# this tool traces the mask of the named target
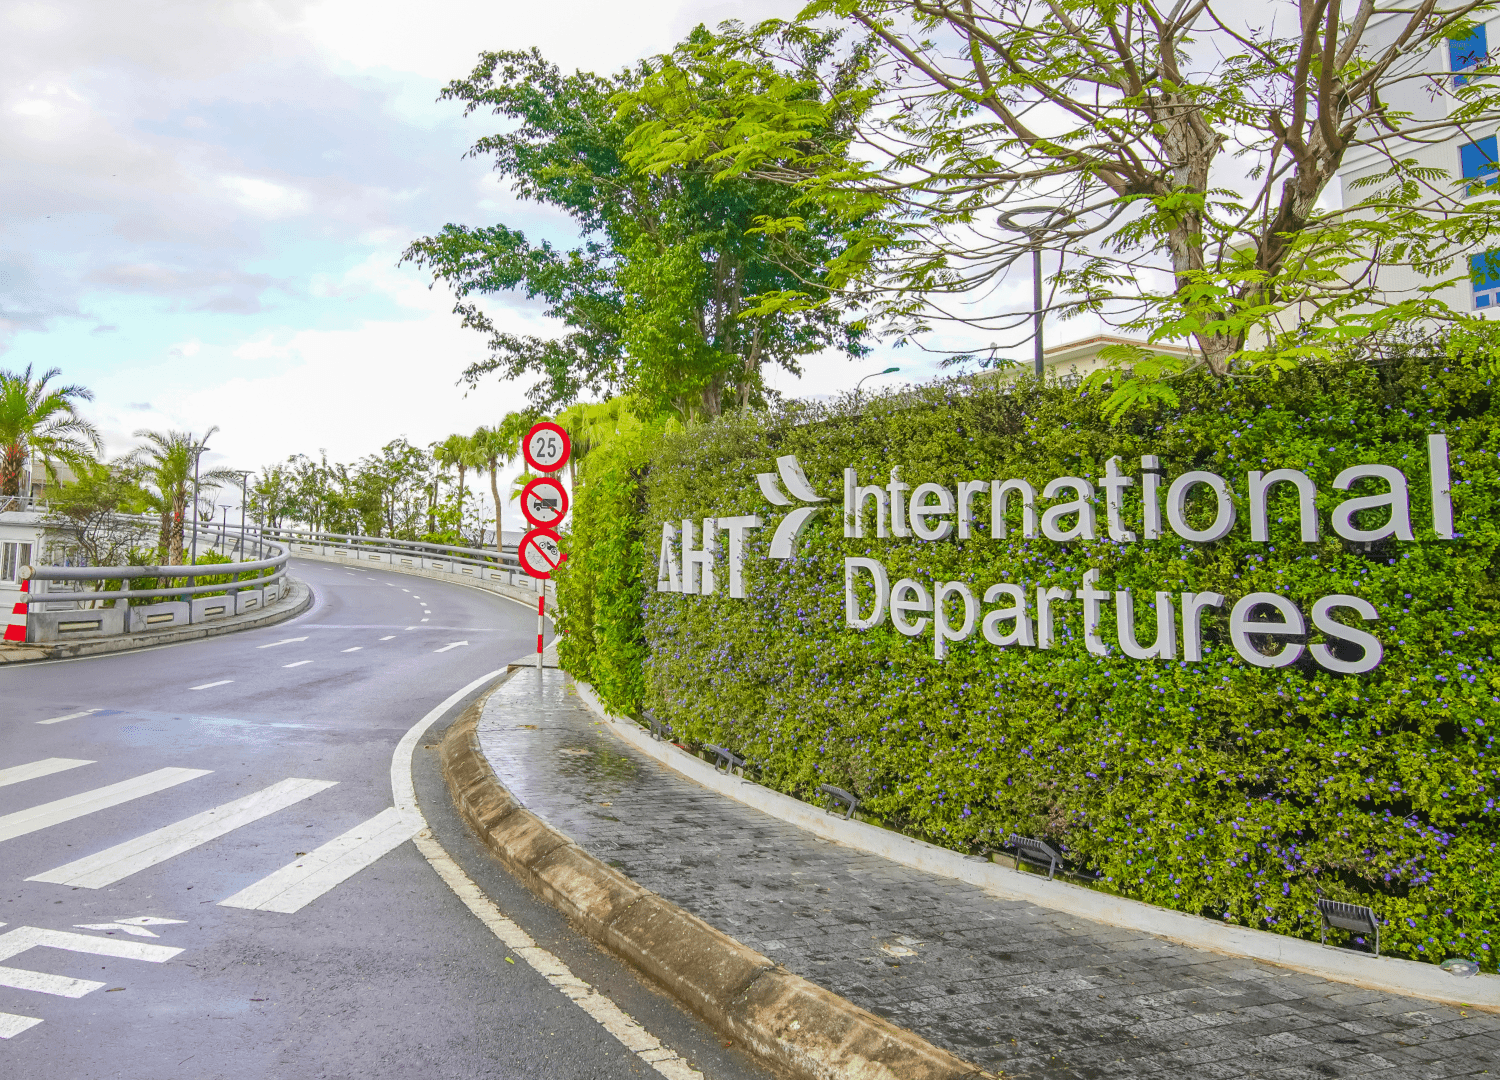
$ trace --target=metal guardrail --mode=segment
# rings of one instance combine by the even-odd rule
[[[122,566],[104,567],[36,566],[23,568],[22,576],[34,583],[25,598],[29,611],[27,640],[48,641],[144,632],[177,623],[196,623],[244,613],[269,604],[286,594],[288,560],[298,554],[378,558],[397,570],[413,564],[459,576],[524,587],[527,582],[514,548],[484,549],[391,538],[249,525],[243,527],[217,522],[200,530],[198,543],[226,551],[253,552],[260,558],[176,566]],[[145,578],[181,583],[148,589],[132,588],[130,583]],[[149,515],[121,515],[122,519],[154,529],[159,520]],[[120,584],[114,589],[97,588],[104,582]],[[80,589],[85,583],[96,583],[93,592]],[[197,584],[203,577],[214,577],[214,582]]]
[[[257,538],[251,542],[260,558],[230,562],[171,565],[85,567],[44,565],[23,567],[20,575],[29,585],[23,596],[28,612],[25,639],[32,643],[117,636],[162,630],[172,626],[207,622],[258,611],[286,595],[289,545]],[[131,583],[146,578],[156,579],[159,588],[131,588]],[[118,588],[79,589],[83,584],[119,582]],[[70,584],[75,588],[58,590],[52,586]],[[219,580],[198,584],[203,577]]]
[[[381,537],[265,527],[255,530],[260,534],[287,543],[303,543],[355,548],[383,554],[418,555],[446,560],[468,565],[497,567],[509,570],[521,570],[515,548],[484,549]],[[231,525],[229,531],[238,531]]]

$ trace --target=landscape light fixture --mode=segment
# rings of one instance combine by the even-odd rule
[[[1043,296],[1040,237],[1046,232],[1072,219],[1073,215],[1062,207],[1046,205],[1034,205],[1000,213],[996,218],[1002,228],[1026,235],[1030,241],[1033,275],[1034,371],[1040,381],[1044,372],[1043,345]]]

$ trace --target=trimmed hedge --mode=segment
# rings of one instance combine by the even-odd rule
[[[1273,380],[1179,379],[1180,404],[1113,428],[1099,416],[1098,397],[1024,381],[1012,390],[950,382],[852,410],[848,404],[733,416],[655,440],[641,504],[632,495],[639,462],[605,482],[594,472],[579,491],[575,555],[562,578],[596,579],[588,646],[564,645],[564,663],[602,688],[616,710],[653,706],[693,740],[730,745],[755,763],[768,786],[808,797],[823,781],[852,789],[884,823],[960,850],[997,845],[1012,831],[1048,839],[1113,891],[1172,908],[1305,937],[1317,937],[1316,897],[1370,904],[1383,919],[1382,950],[1415,958],[1471,957],[1493,972],[1500,943],[1500,824],[1495,801],[1500,676],[1496,656],[1500,530],[1500,421],[1488,373],[1463,360],[1407,355],[1381,365],[1307,366]],[[1285,594],[1304,610],[1326,593],[1349,592],[1375,604],[1385,660],[1368,675],[1337,676],[1305,662],[1270,670],[1249,666],[1228,645],[1224,611],[1205,618],[1205,659],[1196,663],[1093,656],[1084,649],[1078,603],[1063,604],[1055,649],[995,648],[977,632],[937,662],[929,638],[845,627],[842,560],[848,555],[878,558],[895,578],[966,582],[977,596],[1001,580],[1076,589],[1086,567],[1100,568],[1102,589],[1134,588],[1150,634],[1149,598],[1156,589]],[[996,540],[979,527],[971,540],[845,539],[838,512],[844,466],[857,467],[861,484],[884,483],[894,464],[907,484],[1018,477],[1040,488],[1054,476],[1098,477],[1116,453],[1130,473],[1143,453],[1159,454],[1168,477],[1205,468],[1231,481],[1241,523],[1218,543]],[[1325,535],[1338,471],[1363,462],[1397,464],[1411,481],[1414,542],[1349,543],[1329,534],[1315,545],[1298,540],[1291,485],[1273,489],[1271,544],[1250,543],[1244,493],[1247,469],[1300,468],[1317,481]],[[768,520],[747,539],[746,599],[656,592],[656,553],[663,522],[751,512]],[[781,509],[766,504],[754,479],[792,453],[832,508],[814,518],[791,561],[763,558]],[[1429,539],[1426,438],[1443,431],[1451,443],[1456,540]],[[1138,487],[1125,511],[1139,533]],[[605,580],[614,592],[608,613],[598,603]],[[646,652],[643,684],[630,675]]]

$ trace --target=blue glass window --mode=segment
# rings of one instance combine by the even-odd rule
[[[1470,271],[1475,309],[1500,308],[1500,250],[1470,256]]]
[[[1461,170],[1463,178],[1467,180],[1479,180],[1483,183],[1470,185],[1469,194],[1477,193],[1482,187],[1493,186],[1500,178],[1497,174],[1497,166],[1500,166],[1500,150],[1495,136],[1490,136],[1471,143],[1460,145]]]
[[[1461,72],[1475,67],[1487,61],[1487,38],[1485,25],[1477,25],[1466,37],[1448,40],[1450,69],[1455,72]],[[1458,75],[1455,79],[1455,85],[1462,85],[1467,81],[1464,76]]]

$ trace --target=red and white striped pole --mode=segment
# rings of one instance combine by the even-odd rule
[[[26,596],[29,592],[29,579],[21,581],[21,590],[23,597],[14,606],[12,614],[4,635],[4,642],[24,643],[27,639],[27,621],[28,605]]]
[[[543,650],[545,599],[545,581],[537,578],[539,587],[537,635],[537,667],[539,671],[543,669]]]

